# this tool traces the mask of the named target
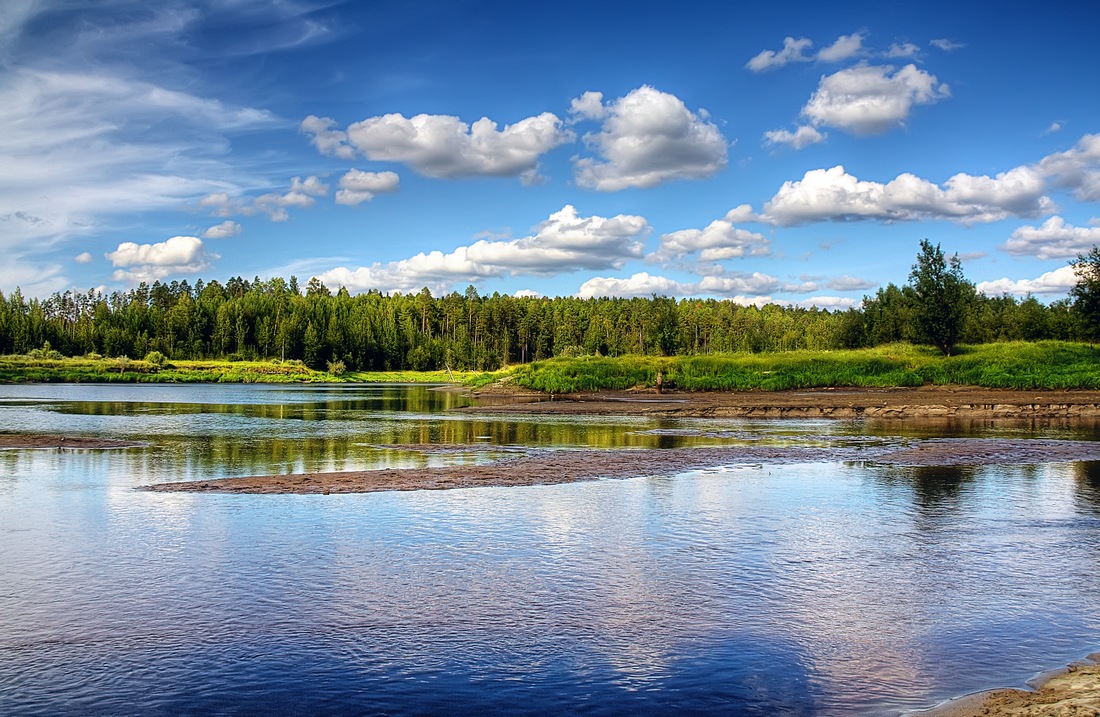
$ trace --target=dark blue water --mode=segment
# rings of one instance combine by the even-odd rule
[[[821,445],[909,440],[890,428],[833,422],[648,422],[638,419],[536,421],[440,413],[462,399],[426,389],[48,386],[0,388],[0,427],[142,438],[148,445],[122,450],[0,450],[0,714],[291,714],[892,715],[978,689],[1019,684],[1039,670],[1058,666],[1100,648],[1100,465],[1082,463],[903,469],[864,462],[742,467],[558,486],[330,496],[245,496],[147,493],[133,488],[158,481],[291,470],[342,469],[484,461],[513,446],[643,446],[748,440]],[[424,454],[406,445],[476,444],[466,453]],[[1011,434],[1088,438],[1087,432],[1015,427]]]

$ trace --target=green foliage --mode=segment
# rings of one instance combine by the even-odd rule
[[[654,387],[658,370],[663,373],[665,387],[690,391],[783,390],[832,387],[888,387],[952,384],[1015,389],[1045,389],[1100,388],[1100,349],[1077,343],[1050,341],[1034,343],[1016,342],[966,347],[949,357],[934,349],[906,344],[895,344],[869,349],[830,352],[800,351],[771,354],[750,354],[664,358],[637,356],[609,358],[550,359],[478,378],[477,384],[506,378],[525,388],[552,393],[565,393]]]
[[[167,363],[167,358],[160,351],[151,351],[144,356],[144,361],[158,367],[164,367]]]
[[[913,311],[916,327],[922,339],[936,346],[944,355],[949,356],[961,338],[964,322],[975,297],[975,287],[963,277],[961,264],[957,255],[947,259],[938,244],[934,246],[927,240],[922,240],[920,253],[910,275]]]
[[[1073,302],[1073,309],[1082,322],[1089,338],[1094,341],[1100,340],[1100,247],[1093,246],[1087,254],[1077,256],[1076,261],[1072,263],[1077,277],[1077,282],[1070,292]]]
[[[327,371],[334,376],[341,376],[345,374],[347,370],[344,362],[340,360],[327,361]]]

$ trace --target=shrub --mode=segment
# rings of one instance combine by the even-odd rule
[[[168,359],[161,352],[153,350],[147,353],[143,360],[155,366],[162,367],[166,365]]]
[[[345,363],[341,360],[336,360],[334,361],[328,361],[327,364],[328,373],[337,376],[343,375],[346,371]]]

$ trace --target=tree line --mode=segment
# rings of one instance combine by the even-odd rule
[[[349,370],[490,369],[557,356],[675,355],[859,348],[900,341],[932,344],[949,354],[955,345],[1017,340],[1087,340],[1096,334],[1092,319],[1100,303],[1100,251],[1078,259],[1083,278],[1072,296],[1046,305],[1032,297],[984,296],[966,280],[956,257],[945,258],[939,247],[924,241],[908,285],[889,284],[850,310],[832,310],[775,305],[745,306],[716,299],[520,297],[496,293],[482,297],[474,287],[436,297],[426,288],[415,294],[368,292],[353,296],[344,287],[334,292],[314,277],[302,291],[296,278],[244,279],[156,282],[110,293],[67,291],[42,300],[25,298],[18,289],[0,297],[0,354],[24,354],[44,348],[68,356],[142,357],[155,351],[170,359],[295,359],[317,368],[339,361]]]

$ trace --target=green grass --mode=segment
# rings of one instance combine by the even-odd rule
[[[798,351],[769,354],[745,354],[680,357],[627,356],[615,358],[587,357],[541,361],[478,377],[479,385],[507,377],[522,387],[550,393],[655,387],[658,371],[663,374],[664,386],[686,390],[782,390],[827,387],[889,387],[950,384],[1013,389],[1100,389],[1100,351],[1090,345],[1062,342],[1017,342],[964,347],[953,357],[942,357],[935,349],[904,344],[849,351]]]
[[[653,388],[659,371],[666,387],[693,391],[780,390],[825,387],[887,387],[949,384],[1012,389],[1100,389],[1100,350],[1085,344],[1051,341],[1034,343],[1020,342],[960,347],[956,356],[942,357],[934,348],[897,344],[852,351],[797,351],[781,353],[662,357],[643,356],[559,358],[511,367],[497,372],[443,371],[348,372],[338,375],[311,369],[295,361],[172,361],[161,366],[145,361],[111,358],[35,358],[24,356],[0,356],[0,382],[204,382],[273,383],[336,382],[448,383],[453,381],[476,388],[505,378],[527,389],[559,394],[606,389]]]

